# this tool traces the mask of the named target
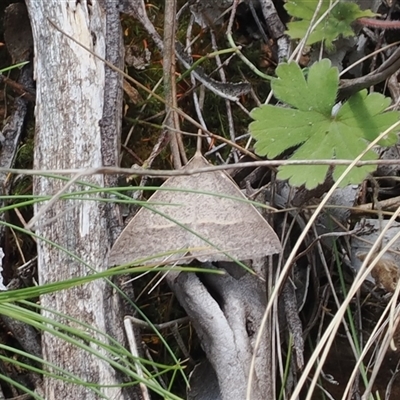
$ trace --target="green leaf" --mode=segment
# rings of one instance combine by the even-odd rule
[[[337,68],[331,68],[330,60],[326,59],[314,64],[308,71],[307,81],[302,71],[296,63],[284,64],[280,64],[276,70],[276,73],[279,79],[273,79],[271,83],[275,97],[289,105],[303,111],[316,111],[326,115],[330,116],[333,105],[334,106],[338,88],[339,73]],[[320,87],[321,82],[327,86]],[[290,84],[295,81],[295,85]]]
[[[325,159],[354,159],[367,148],[368,143],[400,119],[400,113],[396,111],[384,112],[391,100],[378,93],[367,94],[366,90],[356,93],[334,113],[334,108],[339,82],[338,69],[331,66],[330,61],[325,59],[312,65],[306,79],[297,63],[281,64],[276,71],[277,77],[271,83],[276,98],[291,107],[264,105],[253,110],[250,114],[254,120],[249,127],[250,133],[256,141],[255,148],[257,154],[274,158],[291,148],[298,147],[290,159],[316,160]],[[295,186],[305,185],[309,190],[324,182],[330,166],[325,165],[314,165],[310,166],[283,166],[279,168],[278,179],[289,179],[291,184]],[[360,183],[367,175],[375,170],[375,165],[353,168],[341,184]],[[379,142],[381,146],[390,146],[397,142],[396,132],[392,132]],[[347,166],[336,166],[333,170],[333,177],[336,181]],[[371,150],[364,155],[363,160],[372,160],[377,158],[377,154]]]
[[[310,35],[306,43],[310,45],[323,40],[328,48],[333,48],[332,42],[340,36],[347,37],[353,36],[354,32],[351,25],[356,19],[364,17],[373,17],[378,15],[369,10],[361,10],[357,4],[343,1],[338,3],[323,20],[313,31]],[[309,27],[319,2],[318,0],[290,0],[284,5],[290,15],[299,19],[299,21],[291,22],[287,24],[288,28],[287,34],[293,39],[300,39],[304,38]],[[322,0],[322,4],[318,13],[314,21],[315,22],[327,11],[331,3],[331,0]]]

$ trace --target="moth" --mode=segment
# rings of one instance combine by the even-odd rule
[[[253,205],[249,203],[233,180],[222,170],[190,175],[170,177],[150,198],[146,204],[129,223],[116,241],[110,252],[109,266],[131,263],[144,258],[148,258],[142,265],[158,263],[168,260],[168,265],[178,261],[183,264],[191,262],[194,258],[202,262],[241,260],[247,260],[281,252],[281,244],[275,232]],[[208,166],[208,162],[200,153],[196,154],[184,168],[192,170]]]

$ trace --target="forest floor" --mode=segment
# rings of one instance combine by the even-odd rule
[[[323,269],[317,256],[309,254],[306,246],[301,247],[304,254],[297,261],[298,269],[311,267],[304,289],[300,314],[304,332],[306,363],[321,335],[345,297],[354,275],[347,237],[337,239],[336,245],[324,244],[323,250],[328,269]],[[205,95],[202,110],[208,130],[217,135],[203,144],[203,153],[212,164],[232,163],[252,160],[237,150],[245,146],[249,139],[248,126],[251,121],[249,112],[268,97],[270,84],[253,73],[236,57],[224,69],[227,81],[236,83],[245,80],[252,85],[252,93],[240,97],[240,105],[232,103],[228,108],[225,100],[210,92]],[[126,82],[129,87],[125,92],[121,166],[147,165],[154,156],[153,168],[173,169],[173,161],[167,141],[162,140],[165,106]],[[126,69],[132,77],[150,89],[156,88],[163,75],[163,57],[141,25],[124,15],[122,20],[126,50]],[[319,383],[334,399],[340,399],[356,362],[354,350],[347,339],[346,326],[340,326],[323,369],[324,376]],[[367,282],[350,304],[349,317],[356,325],[357,337],[365,343],[381,315],[390,295],[384,289]],[[263,43],[256,33],[257,25],[245,9],[235,22],[234,38],[243,46],[243,54],[266,74],[273,75],[277,65],[273,43]],[[149,295],[146,290],[151,278],[140,280],[135,288],[137,303],[153,322],[159,323],[185,315],[174,298],[167,284],[161,283]],[[30,239],[7,230],[1,238],[7,256],[3,276],[5,285],[17,276],[18,267],[36,256],[35,243]],[[386,389],[391,393],[387,399],[400,399],[400,382],[398,378],[400,350],[389,349],[374,382],[372,393],[379,393],[383,400]],[[354,205],[385,201],[400,195],[397,175],[380,176],[381,185],[369,179],[358,187]],[[13,166],[20,168],[31,168],[33,163],[34,129],[34,103],[30,101],[29,110]],[[231,175],[242,190],[249,186],[255,191],[271,181],[271,169],[263,167],[236,171]],[[318,205],[325,192],[309,195],[306,201],[289,210],[289,205],[283,205],[274,224],[291,223],[295,212],[307,223],[310,208]],[[192,83],[189,76],[180,76],[185,71],[178,66],[177,98],[179,107],[188,115],[196,117]],[[10,84],[3,82],[0,86],[0,128],[4,127],[13,110],[15,100],[21,94]],[[214,51],[208,31],[195,25],[191,36],[196,38],[191,51],[194,61]],[[165,363],[171,361],[157,337],[151,333],[143,333],[143,341],[156,362]],[[189,323],[180,326],[180,333],[194,360],[201,359],[204,355]],[[163,28],[163,1],[154,0],[147,8],[150,19],[160,32]],[[0,24],[0,69],[10,66],[13,62],[4,39],[4,25]],[[31,194],[32,184],[30,178],[15,177],[10,194]],[[22,217],[11,212],[1,218],[21,225],[21,218],[28,220],[34,210],[27,207],[21,211]],[[215,26],[216,48],[224,48],[226,22]],[[187,13],[181,18],[177,34],[178,40],[184,42],[190,18]],[[23,374],[0,361],[0,372],[23,381]],[[187,158],[192,157],[196,149],[195,139],[188,135],[183,140]],[[19,346],[16,340],[10,332],[0,329],[0,342],[12,346]],[[185,358],[172,333],[167,333],[166,340],[176,351],[176,358]],[[353,214],[345,219],[344,231],[350,232],[361,219]],[[209,74],[217,69],[213,60],[207,59],[201,64]],[[197,131],[193,125],[181,120],[181,130],[195,135]],[[18,80],[19,70],[11,70],[7,76],[12,83]],[[13,1],[7,0],[0,5],[0,21],[3,21],[5,6]],[[236,143],[236,149],[218,139],[218,135]],[[299,225],[292,230],[292,242],[303,228]],[[178,382],[175,392],[184,396],[183,382]],[[372,363],[367,368],[373,369],[373,350],[364,358]],[[13,393],[6,384],[1,383],[4,393]],[[376,89],[389,95],[384,85],[378,85]],[[159,185],[162,180],[152,180],[151,186]],[[317,390],[313,398],[322,399],[321,393]],[[141,181],[136,178],[130,184],[140,185]],[[307,63],[308,56],[304,55],[302,63]],[[310,252],[317,252],[317,247],[312,247]],[[363,382],[358,385],[362,394]],[[316,239],[310,236],[308,244]],[[162,95],[162,85],[157,91]],[[281,17],[286,22],[287,14]],[[386,174],[394,174],[391,169]]]

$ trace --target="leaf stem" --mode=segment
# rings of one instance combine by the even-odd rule
[[[366,27],[384,29],[400,29],[400,21],[396,20],[380,20],[372,18],[368,18],[364,17],[362,18],[357,19],[358,23]]]

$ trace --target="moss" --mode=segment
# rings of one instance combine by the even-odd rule
[[[35,144],[34,137],[34,131],[35,129],[34,124],[31,120],[28,124],[26,128],[26,133],[24,141],[21,144],[18,150],[15,163],[16,168],[21,168],[25,169],[32,168],[33,164],[34,144]]]

